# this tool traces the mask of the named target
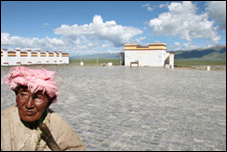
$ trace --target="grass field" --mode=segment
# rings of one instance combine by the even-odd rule
[[[80,64],[80,62],[83,62],[85,66],[86,65],[107,65],[108,63],[109,62],[110,62],[114,65],[120,65],[120,59],[70,59],[70,63],[75,64]]]
[[[185,66],[226,66],[226,61],[220,61],[204,60],[186,60],[180,59],[176,59],[174,60],[174,64],[176,67]],[[120,59],[70,59],[70,63],[72,64],[76,64],[80,65],[80,62],[83,62],[85,66],[86,65],[96,65],[103,66],[108,64],[108,62],[110,62],[114,65],[120,65]]]
[[[226,66],[226,61],[220,61],[204,60],[187,60],[179,59],[175,59],[174,61],[174,65],[177,66],[198,66],[202,65],[213,66]]]

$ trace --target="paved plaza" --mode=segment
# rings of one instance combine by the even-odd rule
[[[139,68],[135,67],[114,66],[110,67],[104,66],[87,66],[83,67],[70,65],[59,65],[57,66],[44,66],[45,69],[57,71],[55,79],[58,86],[59,94],[57,103],[51,104],[51,109],[59,113],[72,127],[77,133],[86,146],[86,150],[97,151],[135,151],[139,150],[144,151],[166,150],[181,151],[191,150],[212,151],[226,151],[226,71],[213,71],[186,69],[171,69],[144,67]],[[15,95],[6,85],[1,85],[1,111],[11,105],[15,104]],[[10,67],[1,67],[1,78],[9,72]],[[33,68],[40,68],[41,66],[30,67]]]

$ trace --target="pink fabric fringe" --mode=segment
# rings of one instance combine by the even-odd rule
[[[55,73],[54,71],[50,71],[43,69],[29,69],[23,66],[15,66],[17,67],[13,67],[10,71],[3,79],[2,83],[11,86],[9,87],[13,90],[19,86],[21,85],[26,86],[27,86],[29,90],[33,93],[34,93],[40,90],[47,93],[48,96],[52,98],[55,97],[53,101],[51,102],[56,102],[57,98],[57,89],[56,84],[54,81],[53,82]]]

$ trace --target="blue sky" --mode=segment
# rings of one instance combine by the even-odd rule
[[[24,50],[28,49],[46,51],[61,51],[70,53],[71,56],[85,54],[100,53],[107,52],[112,53],[124,51],[124,44],[132,43],[145,46],[151,43],[167,43],[167,51],[201,48],[208,47],[219,44],[226,45],[226,1],[207,1],[174,1],[83,1],[1,1],[1,48],[6,48],[10,50],[17,48]]]

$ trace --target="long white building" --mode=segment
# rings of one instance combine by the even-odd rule
[[[1,49],[1,66],[21,65],[25,65],[40,64],[69,64],[69,55],[68,53],[56,52],[57,51],[52,52],[46,51],[47,52],[42,52],[39,50],[38,50],[35,52],[30,51],[32,50],[22,51],[18,49],[17,49],[14,51],[9,51],[6,49]]]
[[[154,44],[150,44],[147,46],[140,46],[136,44],[125,44],[124,53],[122,54],[122,58],[125,60],[121,62],[126,66],[135,66],[133,65],[142,66],[163,67],[168,67],[173,69],[174,67],[174,53],[167,53],[166,50],[166,44],[164,43],[158,43]]]

